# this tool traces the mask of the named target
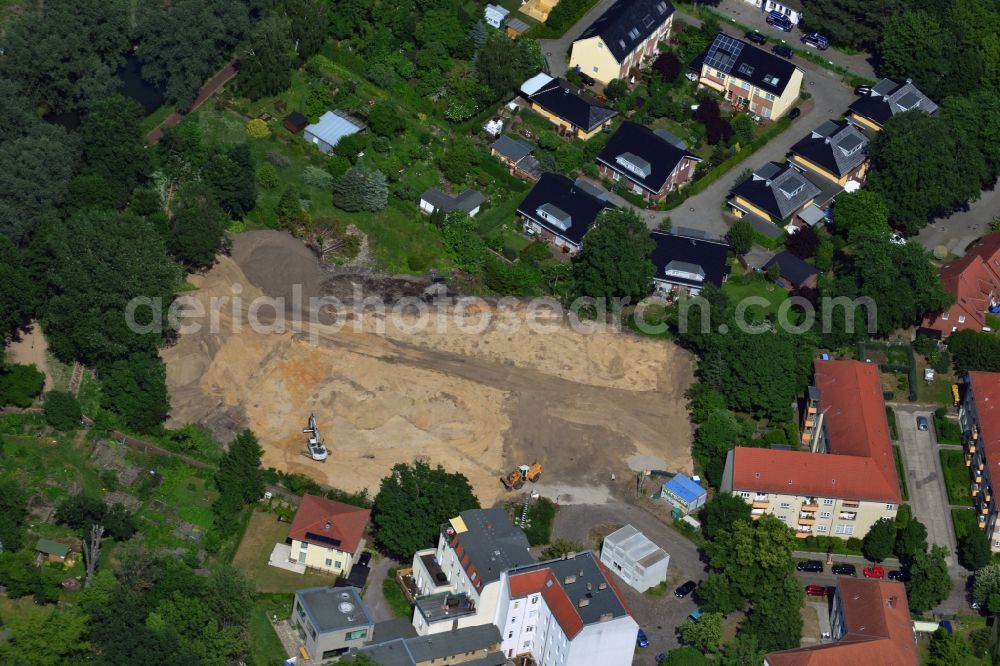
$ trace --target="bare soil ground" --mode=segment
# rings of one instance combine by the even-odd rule
[[[288,300],[299,290],[304,298],[333,295],[349,301],[357,285],[366,296],[381,295],[390,304],[419,295],[427,284],[407,277],[393,278],[365,273],[329,273],[301,243],[279,232],[250,232],[236,237],[231,258],[223,257],[210,272],[190,279],[199,289],[191,294],[208,308],[210,298],[238,294],[244,304],[234,312],[228,303],[219,313],[220,330],[181,334],[177,343],[164,351],[173,410],[170,425],[199,421],[226,441],[237,428],[252,427],[265,449],[264,463],[348,490],[367,488],[373,493],[391,465],[421,457],[467,475],[482,503],[491,504],[502,492],[497,475],[520,464],[542,463],[544,483],[592,487],[629,473],[628,458],[637,455],[655,457],[672,470],[691,471],[690,430],[682,395],[693,379],[690,355],[670,344],[606,330],[584,336],[554,317],[541,317],[549,332],[532,332],[526,325],[512,331],[497,323],[481,332],[470,331],[492,304],[460,313],[447,306],[433,323],[417,331],[418,316],[412,312],[396,318],[369,313],[338,329],[328,316],[309,329],[312,338],[289,324],[280,332],[254,332],[247,324],[247,304],[258,295],[287,300],[260,311],[261,319],[273,324],[273,311],[299,316]],[[322,464],[308,459],[302,431],[309,413],[314,411],[332,456]]]
[[[34,364],[38,370],[46,375],[45,390],[50,390],[52,386],[52,377],[46,355],[48,344],[37,322],[32,322],[29,332],[22,332],[18,339],[10,343],[6,350],[7,360],[11,363],[28,365]]]

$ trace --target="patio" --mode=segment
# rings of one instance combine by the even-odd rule
[[[305,565],[293,561],[291,557],[291,549],[290,545],[283,543],[276,543],[269,558],[268,565],[295,573],[300,574],[304,574],[306,569]]]

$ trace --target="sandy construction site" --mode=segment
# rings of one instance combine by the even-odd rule
[[[629,458],[661,461],[667,469],[690,471],[690,431],[682,397],[694,372],[690,355],[668,343],[610,331],[583,335],[552,316],[540,317],[547,331],[538,333],[523,325],[512,331],[495,323],[484,331],[472,330],[492,308],[485,306],[459,313],[443,307],[444,317],[423,328],[413,311],[400,317],[367,315],[339,327],[328,317],[303,331],[259,332],[248,326],[249,305],[256,297],[292,297],[294,285],[300,285],[305,303],[311,296],[334,295],[345,298],[359,286],[367,297],[380,294],[390,302],[420,294],[426,285],[410,280],[326,273],[308,250],[292,237],[276,232],[251,232],[236,237],[231,258],[225,256],[209,273],[189,279],[199,289],[189,294],[209,311],[212,298],[240,296],[243,304],[234,310],[229,302],[219,310],[217,331],[212,331],[207,316],[201,331],[183,333],[176,344],[164,350],[172,407],[170,426],[199,421],[225,441],[240,427],[255,430],[265,450],[264,465],[306,475],[345,490],[368,488],[372,494],[393,464],[421,457],[467,475],[484,506],[492,503],[503,491],[497,476],[521,464],[542,463],[545,483],[578,486],[606,484],[613,474],[626,479]],[[304,425],[313,411],[332,455],[324,462],[313,462],[306,454]],[[263,307],[260,319],[273,325],[273,310]]]

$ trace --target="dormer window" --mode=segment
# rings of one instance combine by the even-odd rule
[[[764,83],[771,86],[777,87],[780,81],[778,77],[774,75],[769,74],[764,76]]]
[[[633,40],[637,40],[640,34],[638,29],[634,27],[628,32],[628,34],[629,38]]]
[[[666,2],[660,2],[656,7],[657,12],[662,15],[666,12],[667,8]]]
[[[622,167],[633,174],[643,179],[647,178],[651,173],[651,164],[646,160],[634,154],[626,152],[620,155],[616,158],[616,162]]]

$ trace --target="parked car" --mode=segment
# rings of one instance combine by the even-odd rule
[[[816,573],[823,571],[823,563],[819,560],[805,560],[797,563],[796,567],[798,571]]]
[[[908,581],[910,577],[908,572],[900,570],[891,570],[887,572],[887,579],[902,582]]]
[[[683,598],[690,594],[697,586],[697,582],[690,580],[678,587],[675,591],[674,596],[678,598]]]
[[[863,575],[867,578],[882,579],[885,577],[885,571],[883,567],[879,565],[873,565],[869,566],[866,566],[863,571]]]
[[[838,563],[834,563],[831,569],[832,573],[836,575],[851,576],[856,576],[856,568],[853,564]]]
[[[655,662],[656,664],[660,664],[664,662],[665,661],[667,657],[666,653],[658,653],[655,658]]]
[[[922,416],[917,416],[916,421],[918,430],[925,431],[929,430],[929,425],[927,417]]]
[[[786,45],[779,44],[772,47],[772,52],[778,55],[787,59],[791,59],[794,55],[792,49]]]
[[[770,25],[777,27],[786,32],[792,31],[793,25],[789,18],[779,11],[770,11],[766,18],[766,22]]]
[[[828,47],[828,39],[824,36],[814,32],[804,35],[801,39],[801,41],[808,46],[822,50],[826,50]]]
[[[703,610],[700,606],[693,611],[693,612],[689,614],[688,619],[692,622],[698,622],[703,614]]]
[[[363,551],[358,560],[358,564],[364,566],[368,566],[370,562],[372,557],[371,553],[367,551]]]
[[[645,648],[649,647],[649,641],[647,636],[643,630],[639,629],[637,637],[637,645],[641,648]]]
[[[754,30],[745,34],[745,38],[746,40],[759,45],[764,45],[767,41],[767,37],[758,31]]]
[[[791,120],[795,120],[801,115],[801,111],[799,107],[793,107],[789,112],[788,116]]]
[[[820,585],[806,585],[805,588],[805,593],[810,596],[814,596],[825,597],[828,591],[826,586]]]
[[[596,82],[594,78],[585,73],[580,72],[580,77],[583,84],[589,87],[594,85]]]
[[[980,600],[973,598],[970,603],[970,608],[974,610],[979,610],[983,608],[983,604]]]
[[[858,96],[863,96],[871,94],[871,86],[867,85],[857,85],[854,89],[854,94]]]

